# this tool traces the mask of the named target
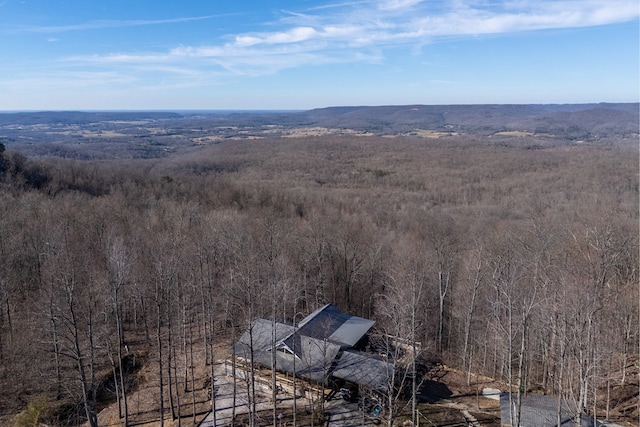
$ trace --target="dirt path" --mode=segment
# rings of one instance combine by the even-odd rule
[[[466,410],[461,410],[461,412],[464,417],[467,421],[469,425],[469,426],[480,427],[481,425],[478,421],[473,415],[469,413],[469,411],[465,409]]]
[[[233,415],[234,401],[234,395],[233,378],[225,374],[224,367],[222,364],[216,374],[216,400],[215,423],[214,420],[214,413],[210,412],[199,425],[199,427],[219,427],[231,425]],[[248,392],[246,385],[242,380],[238,380],[237,387],[235,393],[235,415],[238,416],[249,414],[251,408],[249,403]],[[270,392],[265,392],[257,391],[256,396],[256,412],[259,413],[271,412],[273,405]],[[292,396],[282,393],[278,395],[277,407],[284,412],[289,411],[294,407],[294,401]],[[295,403],[299,412],[310,405],[308,399],[299,396]]]
[[[351,427],[362,426],[362,412],[360,411],[357,403],[350,403],[340,399],[336,398],[326,403],[325,407],[325,411],[327,415],[327,421],[326,425],[333,427]],[[368,422],[366,420],[364,425],[374,425],[373,422]]]

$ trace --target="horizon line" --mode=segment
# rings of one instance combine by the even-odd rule
[[[366,108],[389,107],[412,107],[421,106],[425,107],[446,106],[576,106],[599,105],[627,105],[640,104],[640,101],[613,102],[609,101],[581,102],[554,102],[544,103],[540,102],[528,103],[479,103],[425,104],[416,103],[408,104],[367,104],[335,105],[307,108],[174,108],[163,108],[159,109],[155,108],[145,109],[146,108],[125,109],[110,108],[104,109],[89,108],[67,109],[0,109],[0,114],[31,113],[147,113],[188,113],[192,114],[215,113],[262,113],[266,112],[281,113],[291,113],[311,111],[319,109],[338,108]]]

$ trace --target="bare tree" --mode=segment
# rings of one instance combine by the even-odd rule
[[[123,369],[124,363],[122,349],[125,344],[122,320],[122,295],[132,260],[129,254],[122,238],[115,237],[110,244],[108,251],[108,256],[109,282],[111,289],[111,301],[113,309],[117,339],[116,351],[118,359],[119,377],[120,385],[116,389],[119,417],[124,419],[125,426],[129,424],[129,420],[127,394],[125,384],[125,373]],[[114,373],[114,381],[117,385],[118,380]],[[122,407],[121,405],[120,395],[122,398]]]
[[[467,386],[470,382],[473,363],[473,352],[472,348],[473,334],[473,326],[476,321],[475,315],[477,310],[479,295],[484,282],[485,269],[484,250],[482,242],[476,241],[474,246],[469,253],[467,259],[465,267],[466,275],[467,279],[465,289],[467,298],[464,299],[466,306],[463,319],[464,325],[464,330],[462,354],[462,365],[467,369]]]
[[[398,272],[396,278],[390,278],[386,286],[386,293],[380,296],[378,311],[382,321],[379,329],[384,332],[381,338],[388,363],[386,401],[387,412],[386,416],[388,426],[391,427],[405,406],[404,398],[407,388],[410,386],[412,422],[416,425],[417,407],[417,394],[421,382],[418,375],[417,362],[422,352],[422,344],[418,342],[418,337],[422,335],[423,325],[420,313],[425,311],[426,286],[425,281],[425,272],[420,253],[409,247],[403,252],[398,252],[396,261],[398,266]]]
[[[461,244],[458,235],[457,227],[452,218],[442,215],[427,217],[423,226],[422,235],[425,247],[424,249],[425,265],[429,265],[435,276],[435,287],[437,291],[438,301],[437,351],[442,353],[444,349],[443,341],[447,324],[447,305],[450,299],[451,290],[460,259]]]
[[[506,342],[506,349],[505,360],[510,391],[509,395],[510,407],[516,407],[515,413],[510,412],[512,425],[519,426],[522,403],[522,398],[527,389],[525,364],[528,351],[530,322],[540,298],[537,280],[533,271],[527,269],[526,253],[522,253],[522,242],[514,236],[504,236],[513,238],[504,239],[504,246],[493,255],[492,266],[492,285],[495,292],[494,301],[494,306],[495,323],[503,335]],[[512,396],[513,380],[515,380],[516,398],[514,403]],[[517,371],[513,374],[514,356],[516,360]]]

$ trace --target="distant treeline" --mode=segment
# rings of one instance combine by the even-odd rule
[[[418,134],[422,130],[437,131],[452,135],[484,136],[489,137],[496,134],[502,138],[510,132],[516,132],[520,137],[550,139],[555,143],[582,141],[598,143],[625,140],[632,143],[637,142],[640,107],[639,103],[619,104],[596,104],[538,105],[425,105],[358,107],[333,107],[297,112],[192,112],[188,113],[156,112],[25,112],[0,114],[0,143],[31,156],[52,156],[85,160],[96,159],[165,157],[176,151],[184,151],[229,138],[268,138],[302,128],[323,128],[334,134],[342,132],[359,132],[368,135],[403,135]]]

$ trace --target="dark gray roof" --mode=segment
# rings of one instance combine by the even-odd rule
[[[335,377],[344,379],[354,383],[363,385],[369,389],[383,391],[387,390],[393,369],[393,365],[387,362],[380,360],[361,352],[357,352],[345,351],[338,360],[335,368],[331,374]]]
[[[276,328],[275,341],[277,343],[291,334],[294,330],[293,326],[264,319],[257,319],[252,323],[251,328],[245,331],[239,340],[237,344],[243,344],[236,349],[236,354],[241,355],[246,358],[251,355],[247,353],[251,348],[252,342],[254,351],[265,351],[270,349],[272,345],[273,339],[272,333],[274,323]]]
[[[313,312],[300,322],[296,331],[282,341],[284,345],[293,351],[300,347],[300,336],[310,337],[321,340],[325,340],[339,345],[344,348],[355,346],[375,323],[374,321],[343,313],[330,303]]]
[[[373,321],[342,313],[334,305],[328,304],[308,315],[297,327],[263,319],[256,320],[234,345],[235,354],[271,369],[273,361],[272,353],[274,337],[277,351],[275,357],[276,369],[293,374],[294,370],[294,351],[296,356],[295,361],[295,375],[321,383],[332,375],[373,389],[384,390],[387,386],[387,380],[391,365],[360,352],[342,350],[349,349],[359,341],[373,325]],[[272,331],[275,325],[275,337]]]
[[[296,361],[296,371],[301,373],[301,376],[320,382],[325,379],[330,375],[333,363],[340,350],[340,346],[324,340],[319,340],[311,337],[301,336],[302,350],[300,354],[300,359]],[[302,370],[297,366],[300,361]],[[290,359],[293,360],[293,354]]]
[[[297,352],[298,356],[295,363],[295,371],[297,376],[319,382],[323,382],[328,377],[334,361],[340,350],[340,346],[325,340],[319,340],[311,337],[299,336]],[[250,334],[247,330],[234,345],[235,354],[247,360],[251,360],[270,369],[272,365],[272,340],[273,322],[263,319],[259,319],[254,322]],[[276,369],[293,374],[294,370],[293,354],[277,350],[276,355]],[[279,323],[275,323],[276,329],[276,342],[293,330],[292,326]],[[253,340],[253,346],[250,345]]]
[[[520,419],[520,427],[556,427],[558,416],[558,405],[560,402],[560,422],[562,426],[575,426],[575,416],[576,412],[575,405],[571,404],[565,400],[559,401],[557,397],[532,394],[526,396],[522,396],[522,401]],[[502,426],[511,426],[509,394],[504,392],[500,397]],[[593,427],[593,419],[583,415],[579,425],[585,427]],[[516,399],[515,393],[512,397],[513,405],[515,405]],[[512,406],[512,412],[514,420],[516,412]]]

